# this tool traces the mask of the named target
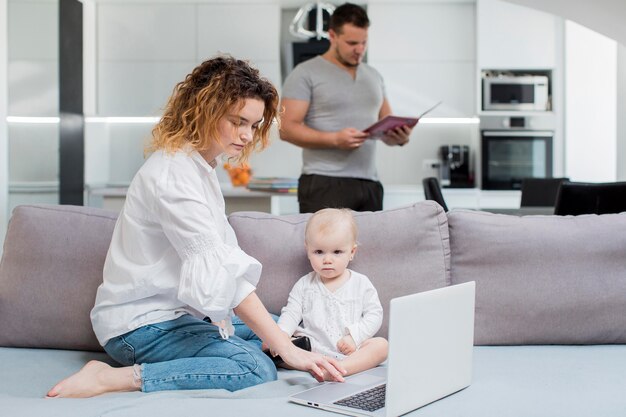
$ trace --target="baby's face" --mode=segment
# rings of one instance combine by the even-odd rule
[[[348,233],[344,230],[333,230],[322,233],[310,233],[307,240],[306,247],[307,255],[311,263],[313,270],[318,273],[323,280],[328,280],[340,277],[346,269],[356,250],[356,245],[351,233]]]

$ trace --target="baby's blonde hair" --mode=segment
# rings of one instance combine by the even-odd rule
[[[353,241],[356,245],[358,231],[355,219],[350,209],[340,208],[342,209],[332,208],[326,208],[315,212],[309,219],[306,225],[305,232],[305,243],[309,242],[310,233],[314,232],[323,233],[328,230],[331,230],[339,226],[346,226],[352,235]]]

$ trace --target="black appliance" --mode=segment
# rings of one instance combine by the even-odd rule
[[[319,40],[313,39],[307,42],[295,42],[292,44],[293,64],[292,68],[305,61],[315,57],[324,53],[329,49],[330,43],[328,40],[324,39]]]
[[[521,116],[506,116],[497,118],[481,118],[481,188],[488,190],[520,190],[523,178],[548,178],[553,176],[553,141],[554,131],[548,129],[555,126],[553,117]]]
[[[469,159],[469,147],[466,145],[444,145],[439,148],[440,166],[440,182],[442,187],[447,188],[466,188],[473,187],[473,180],[470,174]]]
[[[313,37],[303,42],[292,42],[292,50],[293,58],[290,70],[291,70],[301,63],[324,53],[329,49],[330,43],[328,39]],[[312,32],[321,29],[327,32],[331,14],[326,9],[318,10],[319,4],[318,7],[312,7],[307,14],[306,26],[308,30]],[[322,23],[320,28],[317,27],[318,12],[322,19]]]

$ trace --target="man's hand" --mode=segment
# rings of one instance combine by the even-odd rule
[[[337,348],[341,353],[345,355],[349,355],[355,352],[356,350],[356,344],[354,340],[351,335],[346,335],[341,338],[337,343]]]
[[[382,139],[383,142],[390,146],[395,146],[393,145],[402,146],[409,142],[410,134],[413,128],[406,125],[390,130],[386,132]]]
[[[357,129],[353,128],[345,128],[335,133],[335,147],[339,149],[349,150],[358,149],[367,138],[368,134]]]

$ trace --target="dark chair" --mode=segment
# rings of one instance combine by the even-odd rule
[[[554,207],[558,190],[562,182],[569,181],[569,178],[523,178],[521,185],[521,207]]]
[[[426,200],[431,200],[436,202],[443,207],[444,211],[448,213],[448,208],[446,204],[438,182],[437,178],[433,177],[428,177],[423,179],[422,183],[423,183],[424,192]]]
[[[598,183],[563,182],[560,187],[557,196],[554,215],[563,215],[596,214],[617,213],[626,211],[626,182]]]

